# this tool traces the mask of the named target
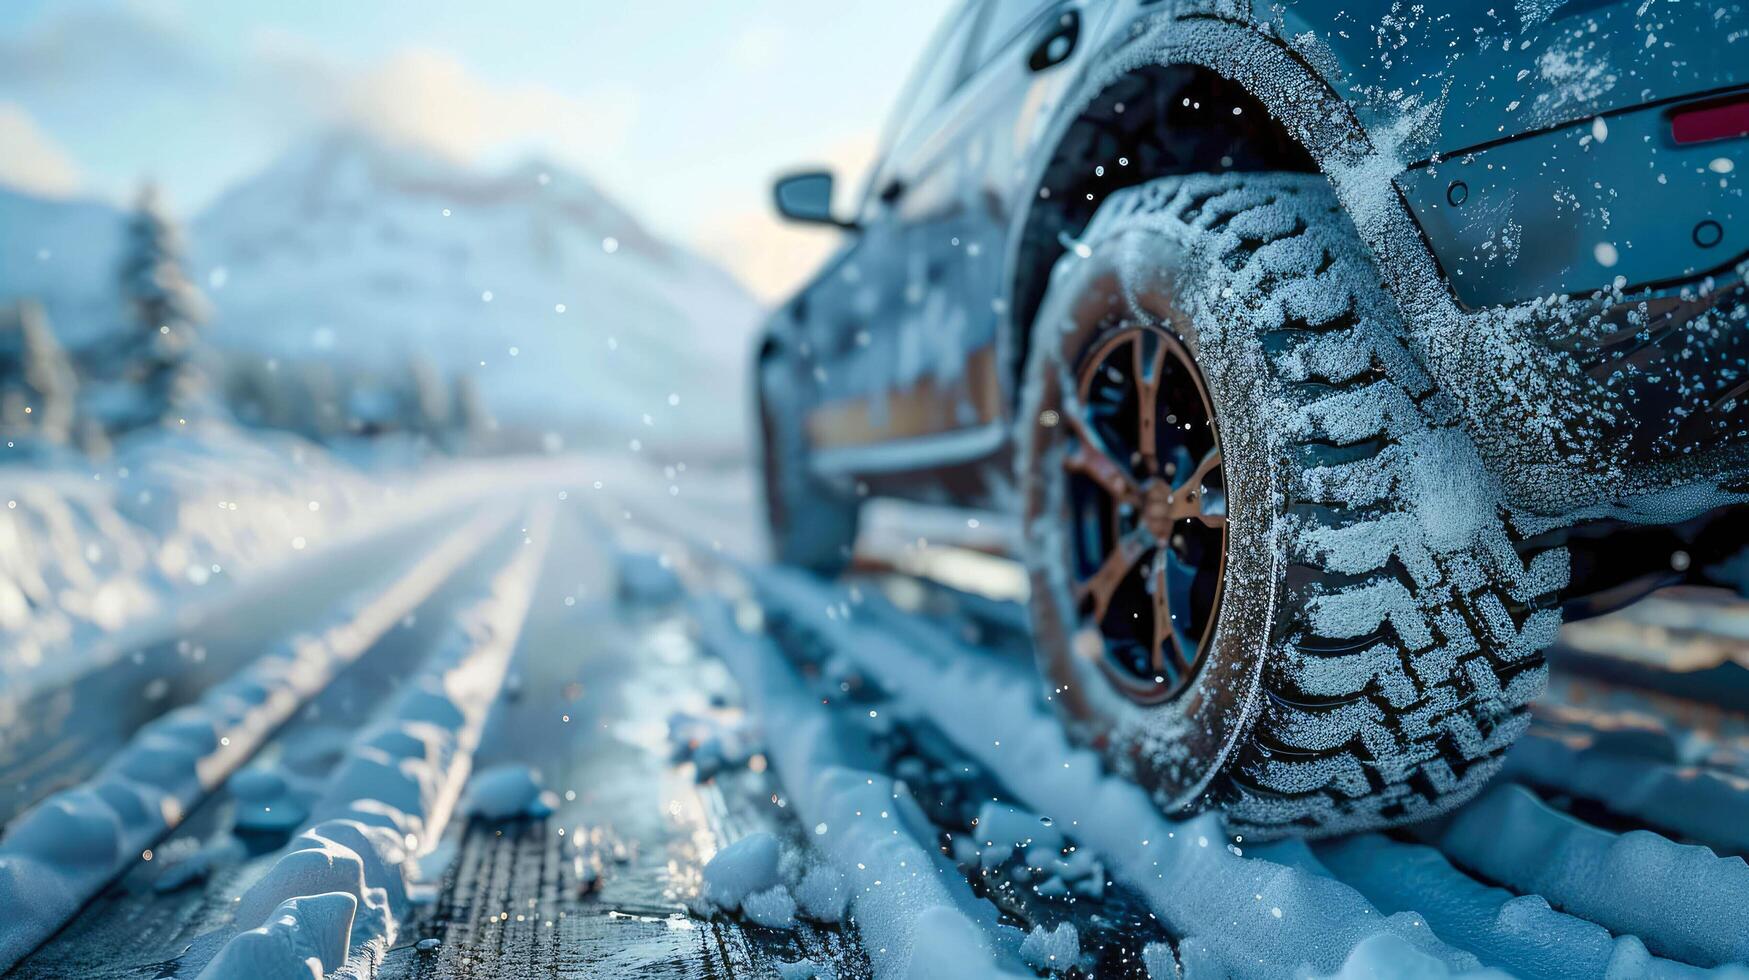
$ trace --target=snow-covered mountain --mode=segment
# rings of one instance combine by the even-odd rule
[[[534,161],[502,174],[483,175],[424,152],[387,146],[353,133],[336,133],[295,151],[217,200],[193,225],[194,262],[218,312],[211,338],[225,348],[287,359],[330,358],[391,370],[421,352],[447,372],[475,372],[493,410],[504,422],[537,428],[646,433],[646,439],[678,445],[741,438],[745,350],[759,311],[754,301],[722,270],[655,237],[581,176]]]
[[[756,302],[723,270],[655,236],[580,175],[534,160],[503,173],[485,174],[418,149],[387,145],[353,132],[338,132],[301,146],[218,199],[189,226],[190,276],[207,291],[215,315],[205,334],[220,350],[288,362],[319,360],[396,375],[415,355],[429,358],[444,374],[474,373],[494,415],[511,427],[676,447],[737,444],[743,439],[747,346],[760,312]],[[49,202],[0,192],[0,297],[44,297],[57,330],[75,348],[121,323],[113,282],[123,214],[102,204]]]

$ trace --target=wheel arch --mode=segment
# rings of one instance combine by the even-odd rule
[[[1337,155],[1352,155],[1371,147],[1365,131],[1342,98],[1308,61],[1258,25],[1210,15],[1143,18],[1120,32],[1065,101],[1044,142],[1051,151],[1040,155],[1024,186],[1030,189],[1011,235],[1006,278],[1005,367],[1015,405],[1032,323],[1042,302],[1051,269],[1110,193],[1162,177],[1195,172],[1246,171],[1314,172]],[[1284,78],[1280,68],[1320,90],[1316,108],[1254,82],[1270,73]],[[1129,155],[1152,142],[1155,152]],[[1130,163],[1113,167],[1110,163],[1127,155]],[[1332,118],[1332,102],[1343,110]]]
[[[1564,514],[1664,492],[1691,476],[1677,469],[1637,472],[1628,481],[1598,438],[1563,421],[1574,417],[1601,431],[1612,417],[1607,391],[1549,348],[1541,331],[1577,300],[1469,315],[1456,304],[1439,263],[1394,179],[1422,141],[1434,107],[1417,103],[1387,118],[1368,109],[1367,122],[1318,66],[1327,60],[1299,51],[1269,25],[1213,13],[1153,14],[1119,29],[1066,96],[1040,144],[1051,149],[1038,155],[1024,186],[1033,189],[1017,213],[1007,255],[1006,316],[999,334],[1007,380],[1017,391],[1031,328],[1053,264],[1081,229],[1072,211],[1062,211],[1048,179],[1061,153],[1082,149],[1069,139],[1082,122],[1096,117],[1115,86],[1157,68],[1182,68],[1224,80],[1261,106],[1272,124],[1258,131],[1299,150],[1279,158],[1326,173],[1403,314],[1407,344],[1457,409],[1515,506],[1541,514]],[[1537,411],[1557,398],[1571,409],[1558,419]],[[1097,192],[1071,184],[1067,193],[1084,195]]]

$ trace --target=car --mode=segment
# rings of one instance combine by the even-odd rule
[[[776,182],[775,206],[787,218],[843,228],[843,247],[769,319],[756,347],[757,444],[775,557],[822,575],[847,569],[864,501],[879,496],[1012,514],[1043,685],[1073,735],[1174,814],[1219,807],[1233,833],[1316,836],[1425,819],[1473,796],[1497,769],[1547,683],[1544,656],[1563,621],[1600,614],[1671,584],[1749,584],[1749,203],[1749,14],[1733,5],[1577,0],[1508,4],[1206,0],[973,0],[955,6],[933,38],[887,127],[865,191],[849,212],[835,211],[832,174],[802,170]]]

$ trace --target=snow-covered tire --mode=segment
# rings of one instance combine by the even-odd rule
[[[778,354],[767,354],[758,365],[758,401],[763,492],[772,553],[777,561],[826,576],[835,576],[849,566],[857,531],[859,501],[825,484],[812,473],[808,465],[808,447],[801,408],[792,396],[794,381]]]
[[[1403,322],[1366,247],[1321,175],[1251,174],[1173,176],[1115,193],[1055,269],[1031,339],[1016,434],[1039,664],[1073,734],[1102,751],[1109,765],[1148,787],[1169,813],[1223,805],[1231,829],[1248,836],[1323,835],[1424,819],[1473,796],[1500,766],[1502,754],[1528,724],[1527,705],[1546,685],[1542,651],[1560,627],[1556,595],[1569,576],[1565,550],[1521,548],[1494,481],[1451,408],[1402,341]],[[1079,360],[1113,328],[1140,322],[1171,331],[1195,357],[1214,409],[1226,492],[1226,546],[1218,615],[1193,674],[1168,701],[1142,705],[1108,680],[1072,592],[1062,461],[1076,439],[1057,413],[1079,410],[1073,377]]]

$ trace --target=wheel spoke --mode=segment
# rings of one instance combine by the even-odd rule
[[[1141,498],[1140,488],[1127,468],[1114,459],[1103,441],[1080,414],[1079,407],[1066,404],[1060,416],[1068,423],[1077,441],[1076,449],[1064,458],[1063,465],[1067,471],[1081,475],[1091,480],[1117,503],[1139,506]]]
[[[1091,620],[1096,628],[1102,621],[1119,586],[1150,546],[1150,537],[1145,530],[1139,528],[1121,537],[1093,575],[1076,587],[1075,598],[1077,608],[1083,607],[1091,597],[1093,604]]]
[[[1161,584],[1166,597],[1163,601],[1168,612],[1165,628],[1176,654],[1177,666],[1188,669],[1197,656],[1197,638],[1188,636],[1193,624],[1189,618],[1193,609],[1192,592],[1196,570],[1182,562],[1169,544],[1163,544],[1160,550]],[[1170,617],[1175,614],[1184,618],[1182,622],[1176,621]]]
[[[1146,353],[1145,338],[1151,335],[1139,330],[1132,341],[1133,361],[1132,373],[1138,400],[1138,446],[1147,474],[1151,479],[1160,473],[1157,432],[1159,387],[1166,355],[1166,344],[1156,342],[1151,356]]]
[[[1171,503],[1170,519],[1174,521],[1194,518],[1210,528],[1221,528],[1226,524],[1225,493],[1210,495],[1204,485],[1219,468],[1223,457],[1218,448],[1210,451],[1186,480],[1179,485]]]
[[[1152,582],[1151,595],[1154,625],[1150,657],[1150,668],[1156,677],[1164,677],[1170,682],[1177,671],[1176,663],[1168,661],[1166,647],[1170,643],[1176,651],[1178,644],[1177,636],[1172,627],[1172,613],[1169,583],[1166,569],[1169,547],[1163,544],[1157,551],[1151,572]],[[1185,660],[1180,650],[1172,660]]]

